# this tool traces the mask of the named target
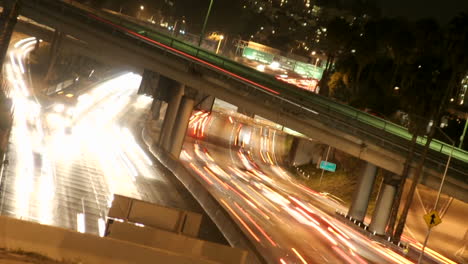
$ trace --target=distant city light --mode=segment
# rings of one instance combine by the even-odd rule
[[[142,4],[140,7],[140,10],[144,10],[144,6]]]
[[[395,88],[394,86],[394,90],[398,91],[400,89],[397,85]]]
[[[262,65],[259,65],[255,68],[258,70],[262,72],[264,72],[265,68],[265,65],[261,64]]]

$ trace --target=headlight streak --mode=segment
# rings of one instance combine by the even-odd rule
[[[277,207],[267,199],[261,194],[255,190],[252,186],[249,185],[248,188],[249,188],[255,193],[262,199],[266,202],[278,212],[281,212],[279,208]]]
[[[71,149],[75,149],[76,142],[82,142],[83,138],[79,138],[75,135],[64,136],[61,132],[54,133],[49,146],[43,144],[44,132],[41,120],[41,106],[32,100],[26,98],[30,94],[23,75],[26,71],[24,61],[28,53],[32,51],[36,42],[33,37],[14,44],[18,49],[10,53],[10,62],[5,65],[7,79],[14,88],[10,92],[15,110],[14,127],[12,138],[16,143],[16,157],[15,167],[17,176],[15,182],[17,192],[13,207],[14,214],[23,219],[31,219],[46,224],[51,224],[53,219],[56,208],[52,208],[55,192],[54,171],[49,156],[57,156],[55,150],[59,147],[67,153]],[[80,232],[86,232],[85,211],[76,214],[76,229]],[[103,219],[99,218],[97,224],[101,235],[105,224]],[[104,163],[110,164],[116,160],[109,153],[101,152],[109,157]],[[106,131],[94,135],[105,139],[109,134],[102,136]],[[114,92],[109,88],[101,99]],[[33,200],[37,201],[38,206],[33,208],[34,204],[29,202]],[[37,166],[33,164],[37,158],[41,165]],[[87,143],[101,142],[95,138]],[[114,111],[108,111],[104,114],[114,115]],[[63,153],[58,153],[58,156],[67,158]],[[33,183],[38,180],[37,185],[33,190]],[[97,151],[103,144],[96,144]],[[120,87],[115,90],[125,90],[129,88],[122,89]],[[34,41],[25,44],[29,39]],[[119,100],[119,107],[126,104],[120,104]],[[92,124],[91,119],[87,123]],[[28,118],[32,122],[27,122]],[[36,154],[32,152],[38,150]],[[48,152],[54,153],[49,155]],[[88,106],[96,106],[96,104]],[[104,155],[97,155],[99,157]]]
[[[425,252],[431,256],[431,257],[435,258],[439,261],[450,264],[457,264],[457,263],[451,260],[435,251],[427,247],[425,248]],[[419,242],[414,244],[413,243],[409,244],[413,247],[419,250],[422,250],[422,246]]]
[[[189,162],[189,165],[193,170],[197,172],[197,174],[203,178],[208,184],[213,185],[213,183],[210,179],[206,177],[202,171],[200,170],[191,162],[190,164]]]
[[[260,239],[259,238],[250,228],[239,216],[223,199],[220,199],[222,203],[231,213],[242,225],[250,234],[256,241],[260,243]]]
[[[223,187],[226,189],[229,189],[229,187],[214,174],[208,167],[204,166],[203,165],[203,169],[211,176]]]
[[[277,245],[265,231],[259,226],[258,225],[250,216],[247,212],[242,209],[235,201],[234,203],[235,205],[241,213],[245,215],[250,221],[265,238],[270,242],[273,247],[276,247]]]
[[[335,251],[334,257],[339,256],[343,262],[362,264],[367,263],[367,257],[371,261],[375,261],[365,254],[371,254],[372,258],[383,257],[382,262],[411,263],[395,252],[389,253],[381,247],[375,250],[368,250],[367,245],[363,247],[364,243],[372,243],[368,240],[360,242],[361,237],[355,238],[360,235],[352,233],[353,230],[342,230],[333,220],[323,216],[322,210],[312,205],[305,199],[291,196],[294,192],[289,193],[287,189],[274,185],[279,183],[271,179],[268,174],[263,173],[248,151],[254,151],[256,147],[260,147],[262,151],[259,155],[263,155],[267,163],[273,164],[271,169],[283,178],[291,179],[287,172],[281,171],[281,167],[275,167],[276,158],[274,148],[276,138],[271,139],[271,132],[268,136],[260,137],[254,136],[257,141],[261,141],[260,145],[249,146],[249,150],[235,148],[230,153],[237,155],[243,165],[226,166],[231,178],[226,179],[224,170],[216,164],[216,156],[211,156],[206,149],[200,145],[196,144],[194,158],[190,156],[188,152],[182,152],[182,158],[189,160],[202,160],[207,163],[199,168],[194,164],[189,164],[201,177],[205,176],[213,184],[218,183],[225,188],[231,189],[233,194],[238,195],[241,199],[235,202],[236,197],[226,194],[231,200],[225,201],[221,199],[222,203],[231,212],[236,219],[243,219],[242,226],[247,225],[251,226],[249,233],[262,232],[256,225],[261,228],[265,228],[265,232],[270,230],[261,225],[264,221],[260,218],[260,222],[254,222],[260,216],[267,216],[277,223],[290,224],[270,212],[269,206],[273,207],[277,212],[285,212],[292,215],[300,223],[304,225],[305,229],[311,227],[317,231],[318,237],[324,237],[319,241],[325,241],[331,251]],[[246,138],[248,129],[242,129],[242,125],[232,125],[233,130],[237,129],[237,133],[232,133],[231,138],[237,146],[245,147],[247,139]],[[196,112],[191,118],[191,127],[196,127],[196,134],[201,135],[202,126],[208,122],[206,118],[202,117],[203,113]],[[290,255],[286,254],[284,258],[279,259],[281,263],[300,261],[306,263],[304,257],[294,248],[290,248],[297,259],[290,259]],[[306,193],[304,197],[311,195],[321,200],[326,197],[315,191],[291,181],[297,188]],[[237,123],[229,115],[229,122],[232,124]],[[245,203],[249,204],[254,210],[245,207]],[[308,257],[311,252],[306,251],[304,256]],[[264,186],[260,185],[268,182],[273,183]],[[234,164],[239,164],[238,160],[234,159]],[[365,256],[366,260],[360,257]]]
[[[303,258],[301,254],[299,254],[299,253],[295,248],[291,248],[291,249],[302,262],[304,264],[308,264],[306,260]]]
[[[257,201],[247,192],[241,187],[233,181],[230,183],[233,183],[237,188],[254,202],[257,206],[253,207],[266,219],[269,220],[270,218],[268,215],[263,212],[260,208],[264,208],[271,216],[272,214],[267,208],[262,205]]]

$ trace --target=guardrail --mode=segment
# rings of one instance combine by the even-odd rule
[[[191,61],[205,66],[235,79],[265,93],[281,98],[300,106],[305,110],[314,111],[321,109],[329,113],[343,117],[341,121],[346,121],[349,126],[359,126],[363,124],[373,127],[384,133],[379,135],[375,134],[374,137],[384,137],[389,134],[399,137],[407,141],[411,140],[411,135],[406,128],[340,103],[325,97],[305,91],[294,86],[277,80],[272,76],[256,71],[249,67],[226,58],[171,37],[160,32],[146,28],[133,22],[127,21],[120,17],[88,8],[84,9],[64,3],[47,0],[36,0],[35,3],[46,3],[62,10],[66,10],[87,20],[91,20],[107,27],[113,31],[117,30],[132,37]],[[431,150],[447,156],[451,151],[452,146],[438,140],[433,140],[430,145]],[[468,162],[468,152],[455,147],[452,157],[464,162]],[[417,144],[424,145],[426,141],[425,137],[418,137]]]

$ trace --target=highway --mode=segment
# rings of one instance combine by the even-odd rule
[[[115,193],[164,205],[200,212],[202,211],[179,182],[172,177],[164,168],[154,162],[138,144],[138,138],[133,136],[135,129],[145,116],[152,98],[135,95],[141,80],[141,76],[129,73],[102,83],[78,98],[78,103],[74,106],[53,103],[49,104],[36,100],[35,91],[39,89],[30,85],[30,73],[26,62],[30,51],[34,48],[35,41],[32,37],[17,42],[10,51],[5,67],[6,76],[13,87],[11,91],[14,102],[14,122],[9,144],[9,165],[4,168],[0,189],[0,213],[4,215],[93,234],[103,235],[106,214]]]
[[[148,68],[187,84],[193,80],[193,88],[203,90],[223,99],[222,96],[233,97],[235,102],[241,100],[239,94],[250,94],[244,102],[250,106],[256,101],[264,101],[264,104],[257,104],[259,110],[265,117],[278,122],[295,130],[312,136],[312,130],[316,130],[320,127],[331,128],[339,134],[346,133],[334,139],[343,141],[339,144],[325,135],[321,135],[323,141],[330,141],[334,146],[357,156],[363,154],[362,158],[395,173],[400,173],[402,168],[401,159],[407,156],[408,144],[411,137],[406,128],[399,126],[330,99],[316,95],[280,81],[271,76],[254,70],[249,67],[175,39],[130,21],[78,5],[73,6],[59,1],[38,0],[33,2],[25,2],[22,9],[26,16],[49,25],[66,24],[71,32],[76,32],[80,38],[92,40],[98,37],[106,41],[105,45],[115,48],[126,42],[124,51],[131,50],[131,54],[126,54],[127,58],[139,66]],[[439,179],[438,171],[442,170],[451,149],[449,145],[434,140],[431,144],[431,150],[424,166],[434,170],[427,184],[434,188],[433,182]],[[466,170],[468,155],[466,151],[455,148],[448,176],[461,184],[466,182]],[[462,185],[453,183],[448,186],[454,190],[454,196],[461,200],[465,199]],[[200,78],[198,75],[187,74],[186,67],[190,69],[193,65],[202,73]],[[152,59],[141,64],[148,56],[141,56],[140,51],[144,51],[157,57],[160,61]],[[425,139],[419,137],[416,157],[421,154]],[[228,85],[214,87],[215,79],[227,79]],[[290,118],[277,119],[277,112]],[[86,28],[92,28],[93,32],[86,36]],[[369,146],[367,151],[362,151],[363,146]],[[340,144],[350,144],[349,149]],[[347,140],[347,135],[352,135],[351,140]],[[174,68],[164,66],[173,64]],[[272,109],[272,104],[278,107]]]
[[[210,114],[196,111],[190,122],[188,134],[191,138],[186,143],[180,157],[185,166],[190,169],[229,213],[269,263],[413,263],[378,243],[372,241],[342,223],[333,217],[335,210],[346,211],[348,210],[338,201],[300,185],[288,171],[282,167],[284,148],[287,144],[285,135],[278,131],[238,120],[238,116],[223,114]],[[456,263],[432,251],[426,263]]]
[[[30,38],[16,43],[14,48],[10,51],[5,69],[6,76],[13,88],[11,92],[14,100],[15,116],[8,154],[9,164],[5,168],[0,187],[0,214],[75,230],[82,232],[103,235],[106,212],[115,193],[160,204],[191,210],[199,208],[188,198],[185,190],[164,168],[158,167],[139,145],[137,134],[141,132],[137,127],[144,117],[151,101],[148,97],[135,95],[141,80],[140,76],[128,73],[100,84],[86,93],[79,96],[75,106],[56,104],[45,105],[35,97],[36,88],[30,85],[30,73],[25,62],[35,43],[34,39]],[[297,183],[287,171],[281,167],[287,143],[283,133],[239,121],[237,117],[196,112],[190,121],[189,138],[181,155],[182,162],[194,172],[232,217],[270,263],[413,263],[399,255],[359,234],[332,217],[335,210],[347,210],[343,205]]]

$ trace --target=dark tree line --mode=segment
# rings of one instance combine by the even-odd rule
[[[424,164],[424,160],[428,153],[430,144],[441,118],[448,106],[449,99],[457,95],[461,87],[461,81],[468,72],[468,54],[466,50],[468,46],[468,14],[463,13],[453,18],[446,26],[440,26],[434,19],[424,19],[412,22],[401,19],[381,19],[368,21],[362,28],[349,26],[339,19],[332,21],[329,26],[328,42],[336,42],[327,49],[328,61],[335,67],[328,67],[320,85],[328,86],[330,95],[360,108],[369,107],[389,115],[400,108],[409,114],[409,131],[413,134],[394,206],[388,232],[398,241],[403,231],[410,204]],[[414,146],[418,136],[427,136],[426,143],[418,163],[407,201],[403,207],[403,212],[393,233],[402,192],[413,157]]]

